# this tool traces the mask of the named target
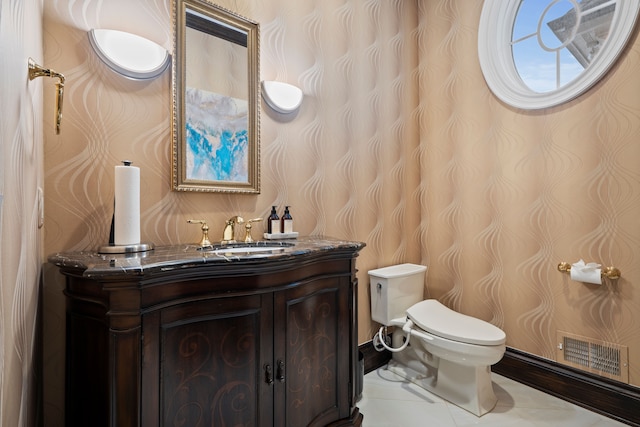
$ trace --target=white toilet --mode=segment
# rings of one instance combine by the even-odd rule
[[[380,330],[375,341],[393,351],[392,359],[388,365],[388,369],[479,417],[495,408],[497,400],[492,387],[490,366],[498,362],[504,356],[506,335],[501,329],[485,321],[455,312],[433,299],[423,300],[424,277],[427,267],[413,264],[401,264],[369,271],[371,291],[371,305],[372,319],[384,325]],[[391,346],[386,346],[382,331],[385,326],[395,326]]]

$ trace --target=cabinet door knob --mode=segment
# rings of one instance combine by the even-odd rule
[[[285,372],[284,374],[285,369],[285,365],[284,361],[278,359],[277,364],[277,368],[276,379],[280,382],[284,382],[285,380]]]
[[[273,379],[272,369],[270,365],[268,364],[267,363],[264,367],[265,371],[265,382],[270,385],[273,384],[274,380]]]

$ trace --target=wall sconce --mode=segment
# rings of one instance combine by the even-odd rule
[[[292,113],[298,109],[302,102],[303,94],[301,89],[293,85],[276,81],[262,81],[262,94],[265,101],[272,109],[280,113],[287,114]]]
[[[160,75],[168,66],[170,62],[169,52],[161,46],[145,38],[127,32],[104,29],[93,29],[88,32],[90,43],[99,58],[114,71],[129,78],[138,80],[151,79]]]

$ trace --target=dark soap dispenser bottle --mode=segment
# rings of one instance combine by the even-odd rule
[[[283,233],[292,233],[293,231],[293,219],[289,211],[289,206],[286,206],[285,209],[284,213],[281,219],[281,228]]]
[[[269,235],[270,234],[279,233],[281,232],[280,227],[280,223],[279,218],[276,212],[276,207],[272,205],[272,209],[269,217],[268,218],[268,222],[267,227]]]

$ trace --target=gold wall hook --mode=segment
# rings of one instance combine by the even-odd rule
[[[49,77],[58,78],[58,83],[56,83],[56,111],[55,124],[56,134],[60,133],[61,122],[62,118],[62,110],[64,87],[65,79],[64,75],[53,70],[45,68],[35,63],[33,59],[29,57],[28,62],[29,81],[39,77]]]

